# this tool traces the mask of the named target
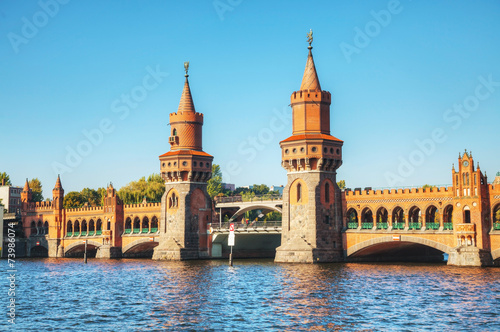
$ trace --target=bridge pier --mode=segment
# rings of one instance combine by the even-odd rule
[[[122,256],[122,248],[120,247],[113,247],[110,245],[103,245],[99,247],[98,246],[97,252],[95,258],[103,258],[107,259],[114,258],[121,258]]]
[[[480,248],[469,246],[460,246],[454,248],[450,251],[447,264],[452,266],[473,267],[477,267],[492,266],[493,264],[491,254],[489,251],[478,249]]]

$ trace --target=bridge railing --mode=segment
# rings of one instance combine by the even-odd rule
[[[282,221],[254,221],[247,224],[238,223],[234,223],[235,231],[242,230],[248,230],[260,228],[282,228]],[[229,227],[230,223],[228,222],[224,222],[220,224],[218,223],[212,223],[212,228],[214,231],[225,232],[229,231]]]
[[[265,195],[251,196],[241,195],[238,195],[234,196],[227,196],[229,197],[217,196],[215,198],[215,202],[218,203],[223,203],[244,202],[250,202],[269,201],[282,200],[282,195]]]

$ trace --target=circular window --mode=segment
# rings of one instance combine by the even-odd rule
[[[206,167],[209,168],[210,166],[210,164],[208,163],[206,163]]]
[[[302,151],[302,154],[305,150],[305,149],[303,146],[300,150],[301,153]]]
[[[197,166],[197,162],[195,161],[193,161],[193,166],[196,167]]]
[[[328,149],[325,147],[324,149],[324,153],[327,153]]]
[[[287,148],[285,151],[285,154],[288,154],[289,152],[289,150]]]
[[[333,154],[333,148],[330,148],[330,153]]]
[[[182,165],[185,166],[187,166],[189,164],[185,161],[183,161]]]
[[[311,151],[312,149],[312,152],[317,152],[317,147],[312,147]]]
[[[297,149],[295,148],[291,151],[294,153],[298,152],[297,151]]]
[[[173,165],[176,166],[177,164],[177,162],[174,162]]]
[[[337,148],[336,151],[336,152],[339,156],[340,152],[340,149]]]
[[[165,163],[162,163],[162,167],[165,167]]]
[[[170,161],[168,164],[168,167],[172,166],[171,165]]]

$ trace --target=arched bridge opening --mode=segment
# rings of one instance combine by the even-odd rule
[[[445,245],[440,243],[408,236],[401,236],[393,237],[391,236],[364,241],[347,249],[346,254],[347,261],[354,262],[444,262],[451,249]]]
[[[139,239],[127,245],[122,248],[122,257],[127,258],[152,258],[154,249],[159,243],[148,238],[149,239]]]
[[[45,246],[41,245],[34,245],[30,250],[30,257],[40,257],[44,258],[48,257],[48,250]]]
[[[85,245],[84,241],[80,241],[69,245],[69,246],[65,248],[65,251],[64,256],[68,258],[81,258],[84,256],[85,250]],[[97,251],[101,245],[101,244],[95,241],[88,241],[87,244],[87,257],[90,258],[95,258]]]

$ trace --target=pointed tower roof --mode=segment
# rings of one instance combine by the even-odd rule
[[[189,112],[195,113],[195,109],[191,93],[188,79],[189,75],[188,74],[189,62],[185,62],[184,65],[186,73],[185,76],[186,77],[184,86],[179,105],[178,112],[178,113],[182,113]]]
[[[300,90],[312,90],[321,91],[321,87],[316,70],[311,49],[313,48],[309,45],[309,52],[304,73],[301,85]]]
[[[308,47],[309,51],[305,69],[302,81],[300,90],[312,90],[321,91],[321,88],[316,70],[312,53],[312,47],[311,45],[313,40],[312,29],[308,34],[308,41],[309,45]]]
[[[62,185],[61,183],[59,173],[58,176],[54,189],[59,189],[61,188],[62,190]]]
[[[28,192],[30,190],[28,180],[28,178],[26,178],[26,181],[24,186],[23,191]]]

